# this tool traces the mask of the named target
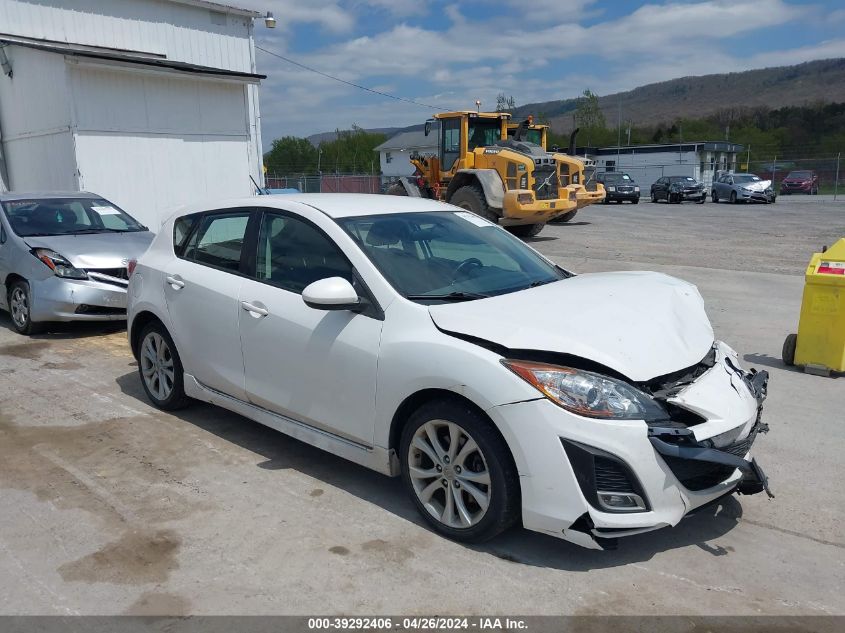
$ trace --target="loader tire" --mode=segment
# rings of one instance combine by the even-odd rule
[[[533,237],[539,234],[545,226],[545,223],[537,223],[535,224],[530,224],[511,226],[507,227],[507,230],[517,237],[524,238]]]
[[[480,186],[476,185],[466,185],[456,190],[447,202],[467,210],[498,225],[498,217],[488,204]]]
[[[394,183],[388,187],[386,191],[386,195],[407,196],[407,192],[404,186],[400,183]]]
[[[574,218],[578,211],[577,209],[572,211],[565,213],[559,216],[552,220],[552,223],[564,223],[569,221]]]

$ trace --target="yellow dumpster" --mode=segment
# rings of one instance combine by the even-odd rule
[[[803,366],[806,373],[829,375],[831,371],[845,372],[845,238],[841,238],[823,253],[814,253],[807,268],[798,332],[787,336],[783,348],[782,357],[785,364]]]

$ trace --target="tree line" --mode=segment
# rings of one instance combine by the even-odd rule
[[[728,141],[749,147],[751,161],[771,160],[778,157],[796,159],[834,156],[845,149],[845,103],[816,103],[772,109],[764,107],[740,107],[724,108],[709,116],[695,119],[681,118],[658,125],[639,126],[630,121],[622,121],[620,125],[608,124],[598,104],[598,97],[588,90],[579,99],[574,115],[575,125],[579,127],[578,145],[596,147],[615,146],[620,138],[623,144],[677,143],[684,141]],[[568,134],[561,134],[551,129],[549,143],[564,147],[569,144]]]
[[[264,163],[269,175],[279,175],[333,173],[379,173],[379,159],[373,149],[386,140],[387,136],[381,133],[369,132],[356,125],[350,130],[336,130],[336,139],[329,141],[323,141],[316,146],[306,138],[287,136],[274,140],[270,151],[265,154]]]

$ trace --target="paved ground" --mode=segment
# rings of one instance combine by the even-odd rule
[[[796,329],[804,267],[811,251],[845,234],[845,204],[781,198],[775,206],[679,205],[600,206],[583,211],[571,224],[547,228],[532,244],[576,271],[649,268],[669,272],[699,284],[718,335],[733,344],[749,364],[768,369],[772,375],[767,417],[773,431],[759,440],[755,452],[770,476],[777,498],[731,498],[718,508],[689,518],[677,527],[623,540],[615,552],[595,552],[518,529],[483,547],[466,547],[441,539],[422,527],[399,482],[359,468],[220,409],[199,405],[176,416],[159,413],[145,403],[122,329],[74,326],[31,340],[14,335],[4,314],[0,322],[0,613],[246,613],[453,614],[492,613],[845,614],[845,510],[841,452],[845,442],[845,383],[788,370],[778,361],[784,335]]]

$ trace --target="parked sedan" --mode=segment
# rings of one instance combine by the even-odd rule
[[[791,171],[782,181],[780,187],[780,195],[786,195],[796,193],[801,193],[811,195],[817,195],[819,188],[819,181],[818,176],[815,171],[807,170],[801,170],[799,171]]]
[[[615,172],[604,172],[596,174],[596,181],[604,185],[606,194],[604,201],[605,205],[611,201],[619,203],[626,201],[637,204],[640,198],[640,188],[632,178],[628,174]]]
[[[33,334],[50,321],[97,321],[126,319],[127,261],[142,255],[152,240],[154,234],[114,204],[96,194],[75,192],[50,194],[0,193],[0,308],[10,311],[12,326],[21,334]]]
[[[651,187],[651,199],[653,203],[663,199],[670,203],[678,203],[688,200],[694,201],[700,204],[705,202],[706,198],[706,190],[704,186],[694,178],[689,176],[668,176],[658,179]]]
[[[713,203],[722,200],[727,200],[733,203],[754,201],[755,202],[774,203],[777,199],[769,180],[764,180],[753,174],[741,173],[737,174],[727,173],[720,176],[713,181],[711,196]]]
[[[690,511],[731,492],[750,494],[767,489],[765,476],[748,453],[757,435],[768,429],[760,419],[768,374],[742,370],[736,352],[715,338],[696,287],[658,272],[617,272],[576,275],[553,264],[499,226],[456,207],[427,199],[355,194],[302,194],[251,198],[189,208],[167,223],[129,277],[129,339],[148,399],[161,409],[177,409],[196,399],[218,405],[384,474],[400,477],[420,513],[437,532],[462,541],[487,540],[515,523],[592,548],[604,548],[609,539],[675,524]]]

